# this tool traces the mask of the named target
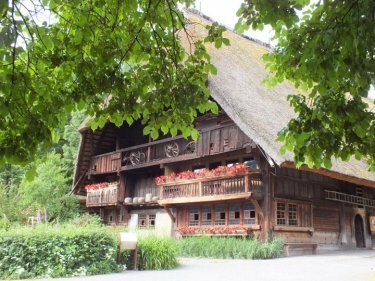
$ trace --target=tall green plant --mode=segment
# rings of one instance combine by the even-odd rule
[[[256,238],[250,239],[226,237],[188,237],[179,241],[180,253],[181,256],[192,257],[205,257],[231,259],[266,259],[278,257],[282,254],[283,243],[279,238],[275,238],[269,242],[263,243],[259,242]]]
[[[161,238],[153,236],[148,236],[150,237],[142,238],[139,242],[138,249],[138,268],[141,270],[155,270],[170,269],[175,268],[178,264],[177,258],[178,248],[176,243],[174,239],[168,238]]]

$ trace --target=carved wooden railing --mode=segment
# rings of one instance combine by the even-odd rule
[[[182,180],[160,184],[160,200],[190,197],[219,196],[222,195],[232,195],[244,193],[253,193],[262,194],[263,190],[262,175],[258,172],[248,172],[240,175],[230,175],[211,177],[186,180]]]
[[[107,187],[91,190],[87,190],[87,193],[86,206],[89,207],[103,206],[116,205],[118,202],[118,193],[119,185],[117,184],[115,185],[111,185]]]
[[[93,156],[91,159],[90,169],[89,174],[111,173],[121,171],[121,168],[126,166],[129,168],[135,167],[154,162],[167,162],[177,158],[181,160],[184,156],[189,159],[196,157],[196,143],[190,140],[185,139],[181,136],[176,136],[178,137],[169,138],[156,141],[127,148],[104,154]]]
[[[178,137],[168,138],[148,143],[127,148],[121,150],[122,154],[122,166],[136,166],[153,162],[160,161],[171,160],[177,157],[190,156],[196,156],[196,143],[190,140],[185,139],[181,136],[176,136]]]

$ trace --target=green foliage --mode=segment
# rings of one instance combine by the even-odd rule
[[[69,122],[65,125],[62,137],[64,143],[62,147],[62,163],[66,170],[66,175],[69,180],[69,183],[72,183],[73,176],[74,172],[74,168],[76,163],[79,144],[80,136],[77,130],[84,119],[86,115],[84,111],[72,112]]]
[[[326,1],[292,0],[280,0],[275,10],[273,0],[262,1],[245,0],[238,12],[240,18],[236,27],[240,32],[250,27],[259,28],[264,24],[270,24],[275,31],[275,38],[278,42],[273,53],[265,55],[264,59],[272,75],[267,82],[272,86],[286,79],[307,94],[290,95],[289,100],[297,115],[279,135],[279,140],[285,142],[282,151],[293,150],[297,166],[305,163],[310,166],[331,168],[331,156],[346,161],[351,157],[368,159],[369,170],[375,171],[375,113],[364,99],[371,86],[375,84],[375,65],[372,60],[375,45],[374,18],[375,2],[371,0],[355,1],[330,0]]]
[[[19,205],[23,208],[31,208],[34,212],[38,208],[42,210],[46,209],[50,220],[58,219],[61,220],[66,220],[75,216],[78,211],[78,204],[76,198],[72,195],[68,195],[72,187],[67,182],[66,173],[64,167],[62,166],[60,154],[50,153],[43,159],[36,162],[36,175],[33,181],[28,181],[25,177],[20,186],[18,192],[20,196],[20,200]]]
[[[0,216],[0,230],[7,230],[11,227],[11,223],[10,222],[6,216],[5,216],[1,218]]]
[[[53,277],[70,276],[89,275],[114,272],[120,270],[119,266],[116,263],[117,241],[116,235],[108,231],[104,228],[88,226],[79,228],[75,227],[63,226],[40,225],[36,228],[26,227],[20,227],[11,229],[7,231],[0,231],[0,279],[17,279],[41,277]]]
[[[0,168],[0,216],[5,216],[10,222],[21,221],[25,222],[27,219],[27,215],[23,209],[32,207],[33,213],[28,215],[36,215],[36,208],[47,209],[51,220],[55,219],[64,220],[76,216],[78,206],[75,202],[74,197],[68,196],[71,186],[73,171],[76,159],[76,154],[78,150],[79,136],[77,129],[84,117],[84,112],[73,112],[68,123],[65,127],[61,139],[50,149],[50,153],[42,151],[38,153],[39,159],[28,165],[23,167],[17,165],[7,164]],[[60,200],[56,197],[52,204],[47,205],[48,196],[52,194],[59,196]],[[30,179],[30,171],[32,171],[32,176]]]
[[[10,186],[6,187],[6,186],[0,184],[0,218],[4,218],[7,220],[12,221],[16,221],[19,216],[18,212],[18,208],[19,196],[17,193],[17,187],[15,186]]]
[[[178,247],[175,240],[171,238],[161,238],[153,236],[149,236],[141,239],[138,244],[138,269],[143,270],[157,270],[170,269],[175,268],[178,264],[177,257],[178,251]]]
[[[86,213],[82,213],[74,217],[64,224],[68,224],[72,226],[73,227],[88,227],[86,226],[98,227],[103,226],[103,223],[101,218],[97,215],[93,215],[85,212]]]
[[[131,124],[135,119],[147,124],[145,132],[154,139],[158,137],[163,125],[163,133],[190,135],[194,131],[192,122],[197,115],[197,106],[210,111],[209,93],[205,84],[209,73],[214,73],[216,69],[210,66],[210,58],[203,44],[204,39],[192,38],[184,29],[186,21],[179,7],[191,5],[191,0],[164,1],[138,0],[123,1],[77,0],[55,0],[31,3],[26,10],[22,1],[11,1],[5,12],[0,14],[2,26],[1,30],[0,59],[1,64],[0,79],[0,162],[19,163],[27,163],[33,160],[40,148],[44,149],[58,140],[71,112],[85,108],[87,114],[93,117],[92,128],[102,127],[108,119],[119,127],[124,122]],[[221,39],[222,27],[210,28],[210,37],[207,42],[214,42],[217,47],[222,44],[229,44],[228,40]],[[189,36],[188,40],[196,45],[191,52],[184,49],[180,41],[180,36]],[[41,23],[36,20],[41,12],[44,17],[50,14],[54,21]]]
[[[267,259],[279,257],[282,255],[283,243],[280,239],[276,238],[266,243],[261,243],[255,238],[250,239],[242,238],[220,237],[187,237],[179,241],[180,255],[186,257],[205,257],[231,259]]]

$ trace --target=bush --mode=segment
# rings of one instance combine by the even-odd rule
[[[175,240],[168,238],[161,238],[153,236],[151,236],[140,239],[138,245],[138,269],[143,270],[155,270],[170,269],[175,268],[178,264],[177,257],[178,251],[178,247]]]
[[[78,227],[94,226],[98,227],[103,226],[102,220],[98,215],[94,215],[87,213],[82,213],[72,219],[65,224],[70,225]]]
[[[267,259],[281,256],[283,248],[283,243],[280,239],[276,238],[267,243],[261,243],[255,238],[250,239],[242,238],[220,237],[202,237],[187,237],[179,241],[180,251],[180,256],[191,257],[205,257],[231,259]]]
[[[12,228],[7,231],[0,231],[0,279],[32,278],[37,277],[55,277],[66,276],[89,275],[113,272],[119,270],[119,266],[116,264],[117,242],[116,235],[102,227],[78,227],[40,225],[34,228],[28,227],[22,227]]]
[[[0,230],[5,230],[9,229],[11,225],[10,221],[6,218],[6,217],[5,215],[2,219],[0,216]]]

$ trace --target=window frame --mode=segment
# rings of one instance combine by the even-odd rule
[[[186,208],[185,219],[185,225],[193,227],[224,226],[248,226],[250,227],[259,224],[258,218],[258,214],[254,205],[250,202],[233,202],[233,203],[205,205],[196,205],[190,206]],[[191,215],[193,214],[198,214],[198,221],[192,225]],[[238,220],[238,223],[231,223],[231,220]],[[239,218],[235,218],[237,212],[239,214]],[[207,219],[207,214],[211,214],[210,218]],[[195,211],[195,213],[191,213],[191,209]],[[246,205],[249,205],[250,207],[246,209]],[[224,212],[224,219],[222,217]],[[245,212],[249,212],[246,215]],[[231,219],[231,214],[233,218]],[[247,219],[247,215],[249,216]]]
[[[138,215],[137,228],[140,229],[154,229],[156,224],[156,214],[152,214],[140,213]],[[140,221],[140,220],[144,220],[145,222],[145,224],[141,226]],[[154,221],[154,225],[152,225],[151,221]]]
[[[274,220],[275,226],[299,227],[302,227],[300,222],[301,210],[300,206],[303,204],[295,201],[279,200],[275,200],[274,211],[275,218]],[[290,221],[290,215],[293,214],[294,212],[295,218],[293,218],[293,221],[295,221],[295,224],[291,224]],[[281,210],[278,208],[279,204],[284,204],[284,210]],[[278,219],[282,219],[286,222],[284,223],[279,223]],[[290,211],[290,207],[291,207],[294,206],[295,210]],[[279,217],[280,212],[283,212],[283,217]]]

